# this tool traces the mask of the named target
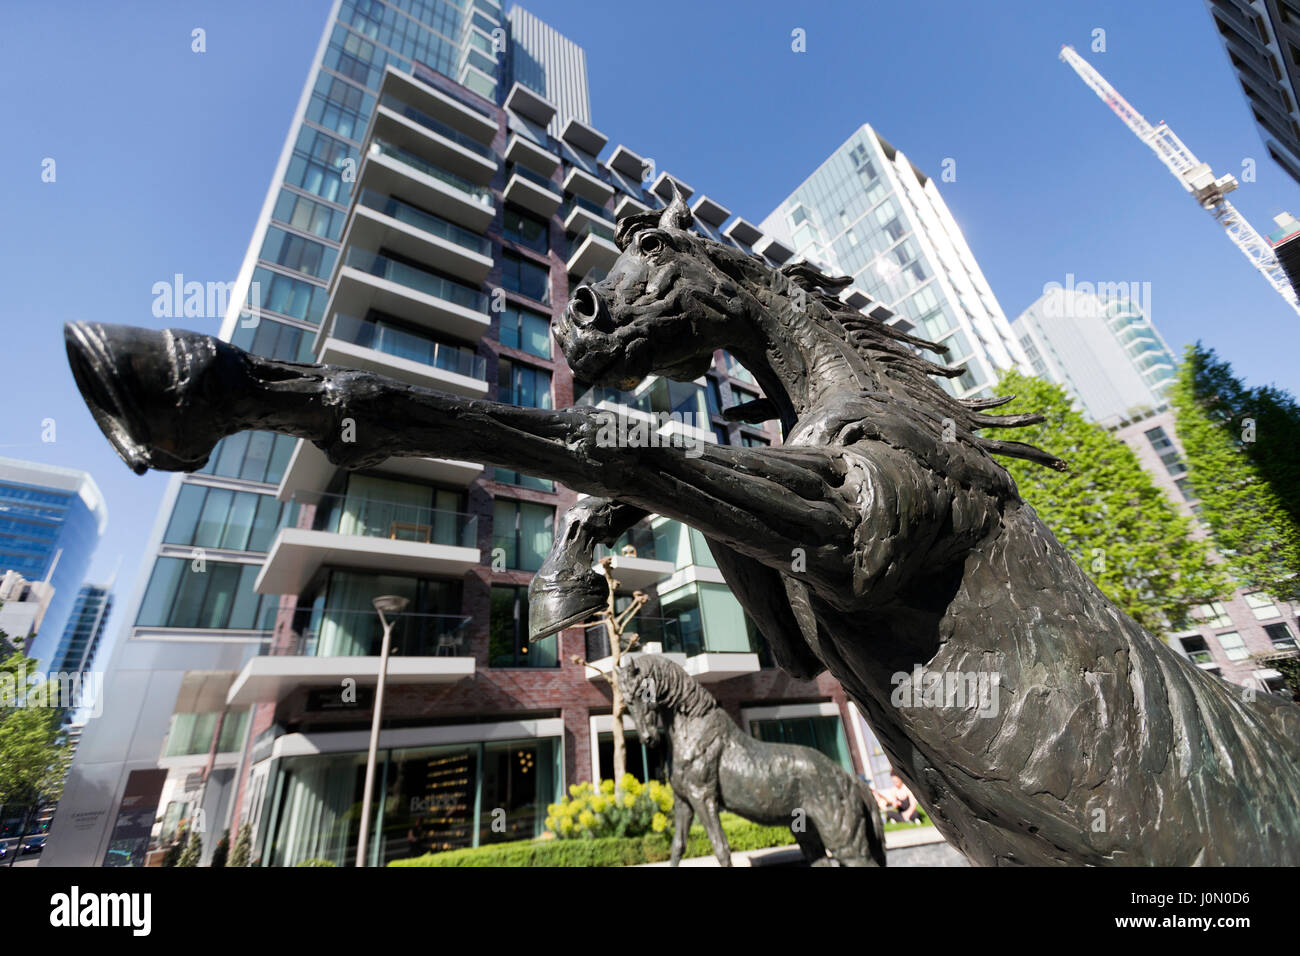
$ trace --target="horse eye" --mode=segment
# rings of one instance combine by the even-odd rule
[[[653,254],[659,251],[663,246],[663,242],[661,238],[653,234],[648,234],[642,238],[640,245],[643,253],[648,254]]]

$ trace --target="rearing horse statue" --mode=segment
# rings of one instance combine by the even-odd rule
[[[106,436],[135,471],[199,469],[218,439],[245,429],[273,430],[313,441],[339,466],[355,468],[396,456],[456,457],[550,478],[591,496],[564,516],[549,560],[533,582],[531,632],[535,638],[586,618],[605,598],[592,553],[652,512],[701,530],[731,588],[787,672],[804,679],[829,669],[863,711],[894,765],[946,838],[977,864],[1297,864],[1300,853],[1300,708],[1277,697],[1246,693],[1198,669],[1127,617],[1102,594],[1023,500],[993,453],[1065,467],[1038,448],[978,436],[977,431],[1037,422],[1038,417],[988,415],[1003,399],[956,401],[932,379],[961,373],[919,355],[944,349],[861,315],[835,298],[848,283],[800,263],[783,269],[690,232],[691,214],[679,195],[664,211],[623,218],[615,235],[621,254],[605,280],[577,288],[553,332],[575,373],[587,382],[628,388],[651,373],[689,382],[704,373],[716,348],[727,349],[751,371],[767,397],[733,412],[747,420],[779,419],[786,439],[782,447],[618,447],[607,439],[609,414],[590,407],[542,410],[451,397],[360,370],[269,360],[199,334],[76,323],[67,328],[68,355],[79,387]],[[899,677],[918,669],[949,681],[995,677],[997,704],[899,698]]]

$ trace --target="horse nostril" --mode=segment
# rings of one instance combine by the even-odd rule
[[[589,321],[595,319],[599,313],[600,305],[597,295],[589,286],[584,285],[577,287],[572,296],[572,303],[574,314],[579,317]]]

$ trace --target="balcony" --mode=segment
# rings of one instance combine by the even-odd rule
[[[614,191],[613,187],[596,176],[578,166],[572,166],[563,180],[563,187],[565,191],[585,198],[602,205],[606,203],[613,197]]]
[[[651,211],[649,206],[627,194],[620,193],[614,207],[614,214],[616,219],[621,219],[627,216]]]
[[[598,546],[596,550],[597,562],[593,569],[600,571],[600,559],[607,556],[612,558],[612,570],[621,590],[647,590],[672,575],[676,569],[670,555],[658,555],[656,548],[655,538],[652,530],[644,525],[638,525],[620,537],[612,547]],[[631,554],[622,553],[631,548]]]
[[[587,222],[570,241],[570,254],[567,264],[567,272],[579,276],[584,276],[593,269],[609,270],[621,254],[614,240],[614,231],[607,225],[591,222]]]
[[[332,565],[402,574],[430,574],[459,577],[479,563],[476,516],[351,495],[296,492],[291,496],[284,525],[276,537],[254,587],[259,594],[300,593],[323,566]]]
[[[597,156],[608,142],[608,138],[592,127],[574,118],[570,118],[560,134],[560,138],[570,146],[591,156]]]
[[[504,103],[505,108],[522,116],[544,127],[548,125],[557,113],[556,107],[552,103],[536,92],[517,81],[511,89]]]
[[[685,658],[676,618],[660,618],[637,615],[628,623],[624,641],[626,645],[627,635],[634,633],[638,635],[638,642],[633,651],[643,651],[646,645],[659,644],[662,652],[675,658],[680,665],[685,666]],[[608,630],[604,623],[600,622],[585,628],[585,659],[607,671],[609,665],[610,649]],[[589,679],[595,680],[601,678],[598,674],[588,673]]]
[[[605,165],[610,169],[622,175],[635,182],[639,182],[645,174],[647,164],[646,160],[621,144],[615,148]]]
[[[478,142],[487,145],[491,144],[498,130],[497,119],[419,80],[390,66],[385,69],[380,88],[381,94],[392,94],[413,107],[465,133]]]
[[[394,197],[368,189],[359,192],[343,242],[345,248],[385,248],[478,285],[484,281],[493,264],[491,243],[487,238]]]
[[[480,185],[489,183],[498,166],[498,159],[491,149],[472,137],[387,93],[381,97],[371,124],[371,136],[426,157],[435,164]]]
[[[354,678],[361,687],[375,687],[379,672],[382,632],[377,614],[371,610],[303,609],[294,614],[288,633],[279,635],[273,653],[252,658],[234,679],[226,698],[227,707],[246,707],[258,703],[278,702],[298,688],[316,686],[337,690],[344,679]],[[404,613],[396,617],[392,630],[386,684],[444,684],[472,677],[476,669],[469,642],[469,616]],[[359,700],[358,709],[368,709]]]
[[[485,358],[465,348],[439,342],[385,322],[338,314],[334,319],[330,336],[323,339],[317,357],[321,363],[369,370],[415,385],[469,398],[485,398],[488,393]]]
[[[575,195],[565,202],[560,214],[564,221],[564,228],[567,233],[575,233],[589,224],[613,230],[614,226],[612,214],[599,204]]]
[[[392,457],[374,469],[384,474],[453,487],[467,487],[483,472],[483,466],[477,463],[456,460],[421,457]],[[278,488],[278,500],[289,502],[295,492],[323,492],[339,470],[313,443],[301,440],[296,443]]]
[[[504,199],[547,218],[556,212],[562,201],[562,197],[551,180],[523,166],[513,166],[503,195]]]
[[[548,177],[553,174],[560,164],[560,158],[544,147],[515,132],[509,140],[505,154],[507,162],[524,165]]]
[[[333,319],[340,315],[367,315],[371,310],[381,311],[427,328],[445,332],[468,341],[477,341],[490,326],[487,296],[477,290],[379,253],[355,247],[347,253],[335,275],[322,335],[331,336]]]
[[[410,151],[388,142],[376,139],[371,144],[358,175],[358,186],[386,195],[397,196],[480,234],[491,224],[495,211],[491,190],[436,165]]]

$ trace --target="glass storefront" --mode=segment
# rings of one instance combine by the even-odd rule
[[[838,716],[815,716],[809,717],[763,720],[751,720],[749,729],[752,735],[763,741],[795,744],[809,747],[819,751],[834,760],[850,774],[855,774],[842,722]]]
[[[379,751],[376,771],[371,865],[385,865],[392,860],[494,842],[530,839],[543,833],[547,805],[559,799],[561,788],[561,746],[557,737]],[[271,824],[272,838],[263,858],[272,866],[294,866],[307,859],[324,859],[341,866],[354,864],[364,784],[365,752],[336,755],[291,757],[281,761]]]

